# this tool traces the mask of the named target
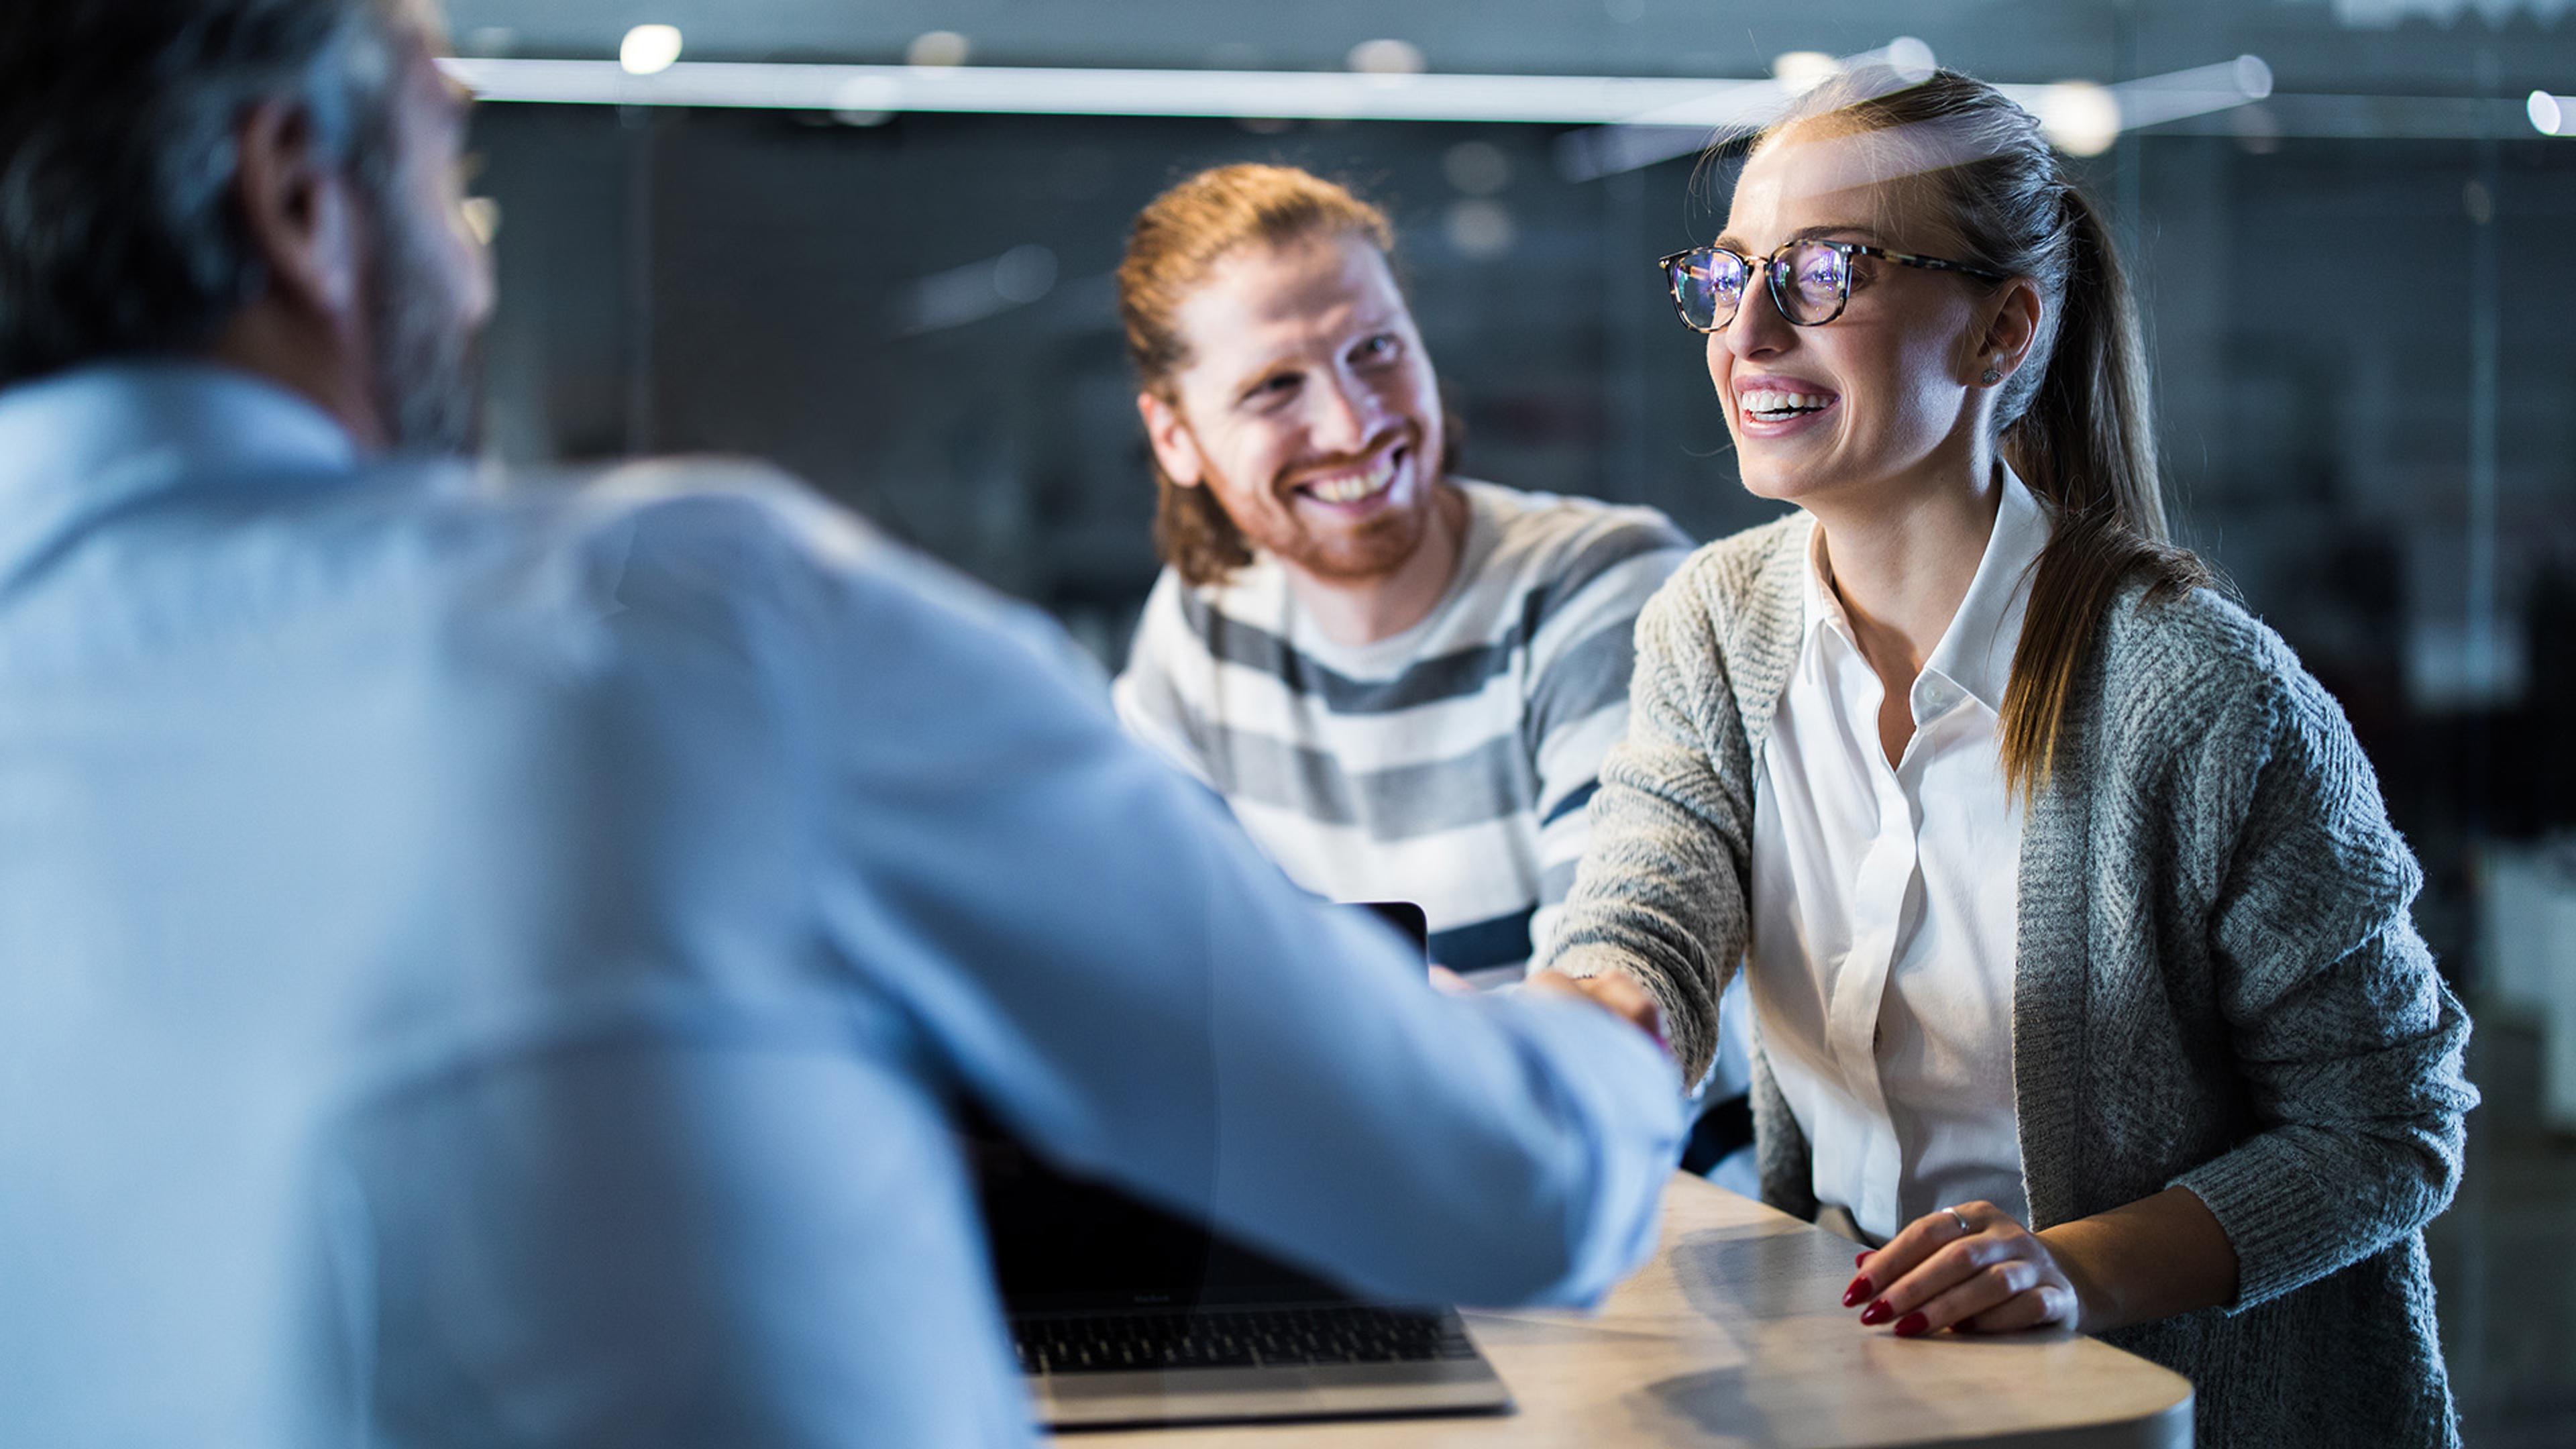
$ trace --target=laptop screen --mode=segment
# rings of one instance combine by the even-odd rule
[[[976,1180],[996,1274],[1008,1310],[1015,1312],[1346,1302],[1349,1296],[1335,1285],[1250,1249],[1196,1223],[1171,1215],[1107,1186],[1060,1172],[1020,1144],[981,1111],[969,1108],[961,1127]],[[1401,929],[1420,948],[1428,949],[1423,912],[1411,903],[1370,903],[1366,908]]]

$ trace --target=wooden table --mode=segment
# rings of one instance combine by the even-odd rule
[[[1929,1446],[2006,1444],[2016,1449],[2178,1449],[2191,1443],[2192,1388],[2183,1377],[2095,1340],[2062,1333],[1896,1340],[1885,1328],[1863,1330],[1839,1304],[1857,1249],[1846,1240],[1692,1177],[1677,1176],[1666,1192],[1663,1242],[1650,1263],[1614,1292],[1599,1312],[1469,1312],[1470,1331],[1513,1391],[1519,1412],[1503,1416],[1066,1434],[1066,1449],[1378,1449],[1639,1446]]]

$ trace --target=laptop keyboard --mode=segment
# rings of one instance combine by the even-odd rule
[[[1473,1358],[1477,1355],[1456,1315],[1352,1305],[1299,1309],[1210,1310],[1023,1317],[1011,1320],[1022,1370],[1029,1374],[1429,1361]]]

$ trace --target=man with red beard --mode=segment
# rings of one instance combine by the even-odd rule
[[[1624,731],[1634,616],[1691,545],[1660,513],[1455,480],[1433,368],[1389,263],[1393,235],[1383,214],[1342,187],[1293,168],[1241,165],[1207,171],[1166,192],[1142,213],[1120,274],[1121,300],[1161,497],[1156,539],[1165,563],[1116,695],[1128,727],[1218,791],[1257,841],[1303,886],[1336,899],[1411,899],[1428,912],[1433,960],[1481,984],[1519,978],[1571,882],[1600,758]]]
[[[1410,899],[1427,911],[1433,960],[1482,986],[1518,980],[1546,935],[1581,858],[1600,759],[1625,731],[1635,615],[1691,547],[1661,513],[1456,479],[1433,367],[1390,265],[1393,234],[1384,214],[1343,187],[1293,168],[1239,164],[1203,172],[1170,189],[1141,213],[1119,275],[1121,305],[1160,493],[1156,543],[1167,566],[1148,603],[1116,698],[1127,727],[1221,794],[1255,840],[1301,885],[1336,900]],[[1742,1089],[1741,1052],[1719,1066],[1719,1099]]]
[[[1433,367],[1390,266],[1391,230],[1383,214],[1342,187],[1293,168],[1241,165],[1202,172],[1159,197],[1140,217],[1120,276],[1122,305],[1161,496],[1156,541],[1167,566],[1147,607],[1117,699],[1128,726],[1220,792],[1254,837],[1303,886],[1338,899],[1413,899],[1428,911],[1434,960],[1480,983],[1518,978],[1571,880],[1600,757],[1624,730],[1634,615],[1691,546],[1660,513],[1455,479]]]

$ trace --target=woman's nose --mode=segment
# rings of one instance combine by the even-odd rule
[[[1749,279],[1736,314],[1720,332],[1727,346],[1736,356],[1747,359],[1775,354],[1793,344],[1796,328],[1780,313],[1765,278]]]

